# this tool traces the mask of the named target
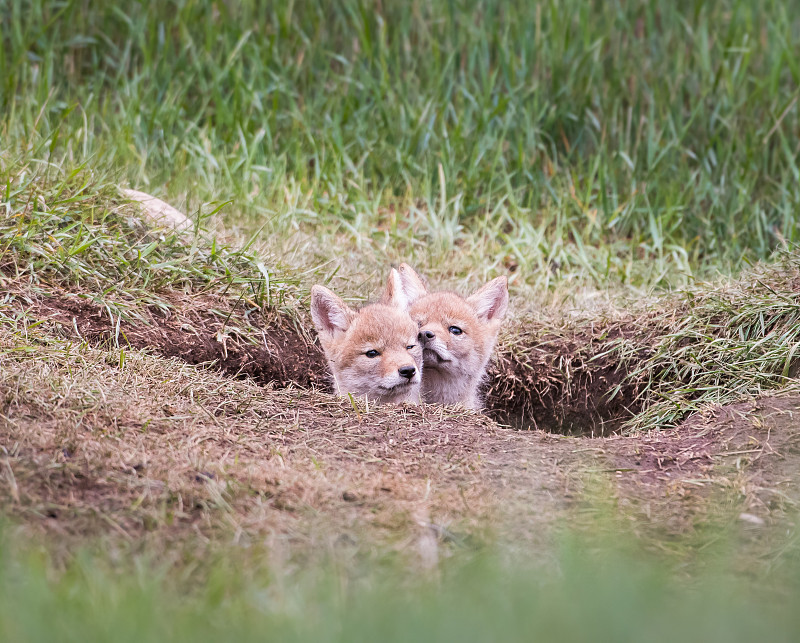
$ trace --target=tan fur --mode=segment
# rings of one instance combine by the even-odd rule
[[[420,390],[422,367],[422,348],[417,339],[418,328],[407,312],[407,301],[400,286],[399,274],[393,268],[381,303],[368,305],[357,311],[350,308],[332,292],[323,286],[314,285],[311,292],[311,313],[333,376],[336,393],[344,396],[350,394],[383,403],[420,402]],[[372,349],[380,354],[374,357],[366,356]],[[409,373],[412,367],[414,371],[412,377],[404,377],[403,372]]]
[[[508,303],[507,281],[505,277],[496,278],[467,298],[452,292],[429,292],[419,275],[407,264],[402,264],[398,270],[406,301],[411,301],[409,313],[419,326],[419,340],[423,347],[424,371],[422,383],[422,399],[429,403],[460,404],[468,408],[479,409],[482,405],[479,393],[479,387],[484,377]],[[452,327],[462,330],[461,334],[454,334]]]

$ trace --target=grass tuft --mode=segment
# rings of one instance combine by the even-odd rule
[[[176,293],[191,297],[222,296],[235,303],[244,311],[272,317],[284,315],[294,318],[301,315],[299,280],[290,276],[279,264],[247,248],[236,249],[205,233],[201,226],[207,214],[198,213],[194,233],[187,235],[172,230],[153,228],[146,224],[137,204],[121,198],[115,185],[83,168],[70,172],[63,168],[52,168],[40,175],[29,158],[0,167],[0,183],[5,185],[0,222],[0,276],[9,288],[12,283],[35,292],[60,292],[67,289],[124,320],[148,323],[142,309],[158,310],[167,315],[173,307],[169,294]],[[219,315],[231,316],[229,312],[217,311]]]
[[[630,431],[674,426],[688,415],[711,404],[726,404],[741,398],[752,397],[777,388],[796,387],[800,354],[800,306],[797,295],[800,288],[800,254],[784,252],[773,264],[756,266],[737,280],[715,287],[699,286],[658,304],[661,310],[668,311],[674,302],[673,312],[658,314],[658,322],[667,332],[649,337],[646,348],[623,342],[619,345],[621,362],[629,364],[628,379],[636,383],[644,409],[626,425]]]

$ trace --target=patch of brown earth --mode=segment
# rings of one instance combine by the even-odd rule
[[[716,469],[731,472],[747,471],[747,479],[742,490],[747,510],[767,521],[777,512],[800,508],[800,401],[800,397],[795,390],[782,393],[716,409],[691,421],[697,427],[713,427],[717,434],[719,446],[715,455]]]
[[[615,470],[619,502],[641,531],[656,529],[660,534],[683,535],[704,530],[710,525],[738,525],[750,534],[775,537],[777,532],[764,529],[768,525],[793,521],[800,506],[800,399],[795,391],[708,410],[691,418],[675,429],[630,436],[613,436],[603,440],[602,455]]]
[[[137,308],[133,311],[138,319],[131,321],[114,318],[103,308],[85,299],[65,293],[61,295],[34,298],[25,308],[25,314],[37,320],[45,319],[59,324],[63,332],[96,345],[114,341],[140,349],[149,349],[165,357],[176,357],[190,364],[208,364],[230,375],[250,378],[262,385],[316,387],[324,390],[328,388],[327,367],[321,350],[298,332],[289,321],[278,317],[270,324],[258,313],[247,315],[248,332],[239,329],[241,316],[230,310],[232,304],[225,298],[206,296],[180,298],[177,293],[173,294],[172,306],[167,313],[155,307],[148,309]]]

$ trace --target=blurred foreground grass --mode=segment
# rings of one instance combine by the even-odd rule
[[[760,576],[744,584],[710,551],[701,556],[712,564],[684,569],[678,575],[662,561],[631,546],[573,537],[545,564],[484,553],[456,557],[443,565],[439,574],[421,576],[391,564],[357,574],[332,567],[276,575],[263,563],[253,564],[254,552],[231,549],[223,558],[166,569],[137,556],[110,564],[108,558],[79,555],[57,571],[47,556],[4,544],[0,566],[0,637],[8,641],[232,641],[588,641],[795,641],[800,633],[800,618],[795,607],[800,596],[800,567],[796,547],[782,553],[771,577]]]

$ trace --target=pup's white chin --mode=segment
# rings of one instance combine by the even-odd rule
[[[381,401],[385,403],[399,403],[407,401],[413,401],[415,398],[415,390],[419,383],[420,382],[410,382],[406,384],[401,384],[388,389],[381,389]]]
[[[451,361],[446,359],[440,354],[435,350],[431,348],[425,348],[423,351],[423,365],[426,367],[435,368],[441,364]]]
[[[379,386],[378,388],[382,391],[384,391],[390,394],[396,392],[398,393],[406,391],[407,388],[415,384],[418,384],[419,382],[415,380],[406,380],[391,386]]]

